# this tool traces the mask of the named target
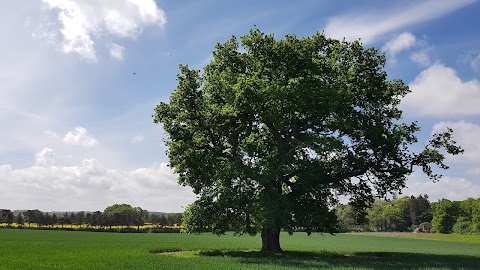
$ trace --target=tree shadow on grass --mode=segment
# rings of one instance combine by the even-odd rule
[[[344,254],[328,252],[306,252],[288,251],[280,253],[268,254],[256,251],[223,251],[215,250],[213,251],[203,251],[199,252],[199,256],[224,256],[237,258],[240,263],[260,265],[266,265],[312,269],[346,268],[361,269],[424,269],[428,268],[477,270],[480,269],[480,256],[446,255],[390,252],[368,252],[349,254]]]

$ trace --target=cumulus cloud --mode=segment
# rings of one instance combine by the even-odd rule
[[[433,181],[422,181],[412,180],[407,183],[408,188],[403,191],[403,195],[412,195],[417,196],[421,194],[428,194],[430,201],[436,201],[443,198],[451,200],[464,200],[470,197],[477,198],[480,193],[480,185],[474,183],[464,178],[456,177],[444,177],[439,181],[434,183]]]
[[[74,130],[70,131],[64,136],[63,141],[64,143],[73,145],[77,145],[87,147],[92,147],[98,144],[98,141],[90,135],[86,129],[82,127],[76,127]]]
[[[361,38],[362,42],[366,44],[374,41],[383,35],[407,26],[437,18],[445,15],[475,2],[475,0],[460,0],[456,1],[444,0],[429,0],[425,1],[414,1],[412,5],[406,6],[397,6],[397,8],[388,10],[379,10],[377,9],[369,11],[363,10],[357,13],[346,14],[334,17],[329,19],[325,28],[325,34],[338,39],[346,38],[348,40],[355,40]]]
[[[52,149],[48,148],[44,148],[43,150],[38,153],[35,154],[35,164],[38,166],[49,166],[54,164],[55,162],[55,154]]]
[[[140,168],[129,171],[108,169],[95,159],[86,159],[78,166],[65,167],[53,166],[35,166],[22,169],[15,169],[8,165],[0,165],[0,185],[2,189],[9,190],[8,194],[2,194],[0,201],[3,207],[14,209],[31,209],[36,208],[44,211],[103,210],[106,206],[118,203],[126,203],[153,211],[180,212],[187,205],[193,201],[195,197],[190,188],[184,187],[177,184],[177,175],[164,163],[158,164],[145,168]]]
[[[140,143],[144,141],[144,136],[142,135],[137,135],[133,137],[131,141],[131,142],[135,144]]]
[[[99,42],[102,36],[118,38],[135,38],[142,32],[144,28],[152,25],[156,25],[162,27],[166,22],[166,16],[163,10],[159,8],[154,0],[110,0],[94,1],[72,0],[42,0],[46,10],[52,10],[58,15],[48,23],[48,27],[39,35],[47,37],[54,42],[58,42],[62,51],[67,54],[72,53],[76,53],[88,61],[93,62],[97,61],[95,46],[95,42]],[[119,57],[119,47],[115,47],[115,55]],[[61,40],[57,41],[59,35]]]
[[[454,132],[455,139],[460,146],[465,150],[464,154],[457,158],[463,158],[478,164],[480,161],[480,141],[478,140],[478,136],[480,133],[480,125],[463,121],[453,122],[445,121],[437,123],[432,127],[432,132],[444,131],[448,127],[453,128]]]
[[[433,116],[467,116],[480,114],[480,85],[479,80],[462,81],[453,69],[440,64],[435,64],[419,74],[409,85],[412,92],[404,98],[401,105],[405,111],[416,115]]]
[[[123,60],[125,51],[125,47],[119,45],[114,43],[110,43],[108,47],[110,51],[110,56],[115,59],[118,60]]]
[[[430,57],[428,53],[429,50],[427,49],[422,49],[422,50],[414,52],[410,54],[409,59],[415,63],[423,67],[427,67],[431,65],[431,62]]]

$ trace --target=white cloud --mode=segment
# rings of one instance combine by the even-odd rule
[[[91,147],[97,145],[98,141],[90,135],[86,129],[82,127],[76,127],[74,130],[70,131],[64,136],[63,141],[64,143],[74,145],[78,145],[87,147]]]
[[[32,209],[36,208],[44,211],[103,210],[106,206],[118,203],[126,203],[153,211],[177,212],[184,211],[180,208],[192,203],[195,197],[190,188],[183,187],[177,184],[177,176],[164,162],[147,168],[139,168],[132,171],[107,169],[97,159],[84,159],[80,166],[63,167],[53,166],[35,166],[22,169],[14,169],[9,165],[0,165],[0,186],[9,192],[0,196],[0,203],[4,208],[17,209]]]
[[[405,111],[412,114],[430,116],[464,116],[480,114],[480,83],[478,80],[462,81],[453,69],[439,64],[434,64],[419,75],[409,85],[412,92],[407,95],[403,100],[401,105]]]
[[[424,49],[419,51],[411,53],[409,59],[419,65],[425,67],[427,67],[431,65],[431,61],[429,56],[428,53],[428,49]]]
[[[477,56],[472,59],[470,65],[473,70],[477,72],[480,71],[480,54],[477,55]]]
[[[97,61],[95,46],[95,42],[100,41],[102,36],[124,38],[136,38],[143,30],[146,26],[156,25],[162,27],[166,22],[166,16],[163,10],[159,8],[154,0],[109,0],[95,1],[73,0],[42,0],[45,5],[45,10],[53,10],[59,13],[54,19],[54,23],[48,22],[48,29],[39,34],[46,37],[52,41],[57,42],[57,35],[62,37],[60,44],[61,49],[65,54],[74,53],[78,54],[88,61],[93,62]]]
[[[112,43],[107,46],[109,48],[110,52],[110,56],[115,59],[118,60],[123,60],[125,52],[125,47],[119,45],[114,43]]]
[[[44,148],[42,151],[36,154],[35,155],[35,164],[38,166],[49,166],[54,164],[55,162],[55,154],[52,149],[48,148]]]
[[[472,70],[476,72],[480,72],[480,53],[471,52],[466,55],[461,57],[461,62],[469,66]]]
[[[439,181],[435,183],[432,181],[427,181],[425,182],[412,179],[407,184],[408,188],[404,189],[402,193],[404,195],[412,195],[417,196],[421,194],[428,194],[430,201],[436,201],[443,198],[451,200],[464,200],[470,197],[477,198],[480,193],[480,186],[464,178],[456,177],[447,177],[445,176]]]
[[[384,51],[393,56],[405,50],[410,48],[415,45],[416,41],[416,39],[414,35],[408,32],[404,32],[403,34],[397,35],[388,41],[386,43],[383,48]]]
[[[50,130],[47,130],[43,132],[44,135],[49,138],[54,138],[54,139],[58,138],[58,134],[57,134],[54,132]]]
[[[467,174],[474,176],[480,176],[480,168],[474,168],[467,170]]]
[[[93,176],[103,176],[107,174],[108,172],[104,166],[97,160],[92,158],[93,159],[86,159],[82,161],[82,172],[84,175]]]
[[[377,9],[369,11],[362,10],[361,12],[341,15],[329,19],[325,29],[325,35],[339,39],[345,38],[348,40],[355,40],[361,38],[362,42],[366,44],[374,41],[383,35],[407,26],[437,18],[459,9],[475,2],[475,0],[459,0],[455,1],[447,0],[428,0],[423,2],[414,1],[415,5],[403,6],[388,10],[379,10]]]
[[[443,121],[435,124],[432,129],[432,132],[444,131],[448,126],[454,130],[454,138],[461,147],[465,150],[464,154],[459,156],[458,158],[462,158],[473,162],[477,164],[480,162],[480,142],[478,139],[480,132],[480,125],[475,124],[463,121],[455,122],[451,122]]]
[[[144,136],[142,135],[137,135],[133,137],[131,141],[132,143],[137,144],[135,143],[140,143],[144,141]]]

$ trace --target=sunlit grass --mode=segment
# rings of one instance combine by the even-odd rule
[[[465,235],[461,234],[449,234],[427,233],[395,233],[385,233],[353,233],[353,235],[358,235],[360,234],[373,236],[377,236],[394,237],[399,238],[418,239],[429,240],[444,241],[452,242],[475,243],[480,243],[480,234]]]
[[[261,242],[259,237],[244,236],[240,237],[230,234],[220,237],[209,234],[198,235],[178,234],[132,234],[67,231],[53,231],[10,229],[0,229],[0,269],[176,269],[352,269],[479,269],[480,255],[480,243],[464,243],[405,238],[401,237],[382,237],[367,235],[340,234],[335,236],[314,234],[310,237],[302,233],[296,233],[292,236],[282,233],[281,240],[284,253],[267,255],[258,252]]]

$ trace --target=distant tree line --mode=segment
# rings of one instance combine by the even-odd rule
[[[180,226],[182,221],[182,213],[167,213],[151,214],[146,210],[139,207],[133,207],[127,204],[116,204],[106,208],[104,211],[86,212],[85,211],[75,212],[55,213],[43,212],[37,209],[20,212],[15,213],[8,209],[2,209],[0,213],[0,223],[4,223],[10,226],[14,223],[21,227],[30,227],[34,224],[40,227],[47,227],[60,226],[60,228],[64,228],[68,226],[81,226],[86,228],[90,227],[103,228],[112,228],[112,226],[135,227],[138,229],[146,224],[154,225],[154,227],[162,228]]]
[[[358,222],[355,209],[350,205],[340,205],[336,207],[336,212],[339,223],[338,224],[340,231],[387,231],[391,232],[395,231],[402,232],[414,231],[415,229],[428,232],[469,234],[480,233],[480,198],[476,199],[470,198],[463,201],[452,201],[445,199],[440,200],[437,202],[430,202],[427,195],[421,195],[388,200],[376,200],[367,212],[367,218],[362,222]]]
[[[388,200],[376,200],[367,211],[367,217],[364,222],[360,222],[354,207],[350,205],[340,205],[335,208],[338,221],[338,231],[343,232],[350,231],[407,232],[416,230],[427,232],[473,234],[480,234],[480,198],[476,199],[471,198],[461,201],[452,201],[444,199],[431,203],[427,195],[421,195]],[[133,207],[127,204],[116,204],[106,208],[103,212],[99,211],[91,212],[75,212],[55,213],[43,212],[37,209],[18,212],[13,212],[7,209],[0,209],[0,223],[9,226],[15,223],[18,227],[29,228],[33,225],[44,228],[51,228],[55,227],[66,228],[74,226],[89,229],[111,229],[113,226],[140,229],[140,226],[149,225],[154,228],[164,228],[179,227],[182,222],[182,213],[151,213],[139,207]]]

